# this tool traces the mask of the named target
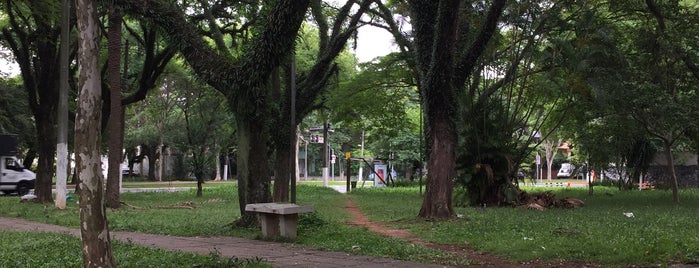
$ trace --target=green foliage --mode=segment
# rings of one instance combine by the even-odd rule
[[[35,137],[36,133],[34,122],[31,116],[31,112],[27,103],[26,91],[21,87],[21,81],[17,78],[4,78],[0,80],[0,133],[5,134],[16,134],[21,142],[20,146],[24,149],[28,149],[29,145],[34,144],[36,139]]]
[[[402,163],[409,166],[413,161],[420,161],[420,124],[421,112],[416,84],[409,68],[398,54],[391,54],[376,62],[366,63],[360,66],[360,72],[350,80],[341,83],[339,88],[329,93],[327,103],[332,109],[332,120],[353,131],[352,143],[359,143],[362,129],[365,131],[365,156],[386,159],[392,159],[396,163]],[[355,151],[353,155],[358,155],[359,151]]]
[[[468,197],[468,201],[464,200],[457,200],[456,204],[487,205],[497,205],[506,201],[505,194],[506,189],[512,187],[512,179],[516,171],[513,155],[519,155],[518,150],[524,150],[528,149],[527,139],[523,144],[518,140],[518,136],[513,134],[517,127],[509,124],[510,113],[506,107],[497,100],[491,100],[485,106],[472,107],[465,112],[460,142],[457,159],[459,175],[455,181],[456,185],[464,188],[466,195],[457,193],[454,197],[461,198]]]

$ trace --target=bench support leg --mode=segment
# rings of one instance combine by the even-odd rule
[[[280,224],[279,223],[280,231],[280,235],[283,237],[291,239],[295,239],[297,235],[297,220],[298,214],[289,214],[285,215],[281,215]]]
[[[262,233],[265,238],[271,238],[275,237],[279,235],[279,219],[278,215],[274,214],[263,213],[259,213],[260,220]]]

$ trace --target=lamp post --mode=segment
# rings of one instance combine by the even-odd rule
[[[345,153],[345,159],[347,164],[346,171],[346,192],[350,193],[351,189],[350,185],[351,183],[351,154],[350,149],[351,151],[351,146],[347,143],[343,143],[342,145],[342,149]]]

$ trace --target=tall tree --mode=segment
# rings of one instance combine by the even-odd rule
[[[36,125],[37,137],[38,141],[36,145],[39,157],[35,192],[38,202],[46,203],[52,201],[52,180],[54,172],[56,145],[56,112],[58,100],[59,74],[57,66],[60,66],[58,50],[60,31],[60,17],[57,13],[61,10],[59,1],[6,1],[0,4],[8,21],[0,26],[3,38],[11,50],[20,69],[24,87]]]
[[[170,42],[179,48],[185,59],[201,79],[225,95],[230,107],[235,111],[238,139],[238,180],[240,212],[242,216],[240,224],[249,225],[256,222],[253,214],[245,211],[245,204],[271,201],[270,179],[267,175],[268,171],[267,144],[269,140],[270,106],[270,76],[275,68],[279,66],[282,58],[292,50],[295,38],[308,6],[308,1],[277,1],[266,4],[254,5],[262,8],[261,18],[265,18],[261,23],[252,40],[244,46],[239,58],[230,55],[220,54],[220,50],[210,47],[193,25],[188,23],[184,11],[169,1],[151,0],[144,1],[136,0],[120,0],[115,2],[124,7],[126,12],[148,17],[164,28]]]
[[[121,82],[121,51],[122,23],[123,17],[120,9],[112,3],[109,8],[108,49],[108,74],[110,98],[109,139],[107,183],[106,198],[108,207],[116,209],[120,207],[120,181],[122,174],[121,170],[123,143],[123,135],[124,113],[121,98],[122,87]]]
[[[62,9],[61,20],[61,35],[60,39],[61,43],[60,50],[60,78],[59,99],[57,115],[57,156],[56,171],[56,195],[55,206],[60,209],[65,209],[66,205],[66,188],[68,172],[68,110],[68,101],[70,57],[70,25],[71,5],[69,0],[62,0],[61,11]]]
[[[76,0],[77,23],[79,32],[79,54],[78,58],[79,74],[79,97],[75,128],[76,173],[80,180],[79,205],[83,262],[83,267],[117,267],[111,249],[109,230],[107,225],[103,191],[104,183],[101,168],[101,156],[100,152],[101,134],[101,85],[99,59],[100,28],[98,19],[96,2],[91,0]]]
[[[461,1],[451,0],[434,1],[420,0],[408,0],[414,32],[414,41],[416,69],[419,79],[421,96],[424,103],[424,112],[427,125],[428,166],[429,170],[425,195],[419,216],[425,218],[453,218],[453,210],[451,201],[453,188],[452,181],[455,176],[455,150],[457,143],[456,123],[458,111],[458,97],[457,90],[462,89],[467,78],[492,36],[507,1],[501,0],[493,1],[488,10],[485,21],[473,40],[464,40],[464,25],[468,25],[468,15],[461,13]],[[460,48],[466,48],[463,52]]]
[[[664,148],[668,170],[666,180],[673,190],[673,200],[679,203],[678,182],[674,170],[672,152],[678,142],[688,142],[687,131],[696,128],[696,82],[699,76],[696,60],[699,56],[693,48],[697,46],[696,32],[699,26],[696,18],[699,11],[695,5],[685,1],[660,1],[648,0],[641,3],[630,1],[600,1],[594,6],[580,6],[580,19],[572,23],[575,27],[571,31],[575,37],[569,44],[576,52],[565,58],[581,68],[571,68],[574,76],[579,77],[580,84],[589,88],[595,101],[605,104],[600,106],[604,111],[606,117],[623,117],[619,120],[633,120],[644,129],[646,133],[661,143]],[[623,134],[615,139],[627,141],[626,146],[633,147],[633,139],[624,139]]]
[[[285,76],[289,78],[293,75],[295,79],[286,79],[284,92],[280,88],[273,93],[278,100],[275,108],[277,112],[273,115],[272,124],[277,130],[272,133],[275,157],[275,180],[273,196],[273,200],[278,202],[289,201],[289,194],[290,178],[295,178],[291,163],[295,162],[296,150],[296,128],[301,120],[313,111],[325,106],[318,98],[328,91],[328,82],[338,78],[337,72],[351,72],[341,70],[336,60],[347,47],[347,42],[362,24],[360,20],[373,2],[372,0],[346,1],[332,17],[326,15],[329,10],[337,9],[337,7],[327,6],[320,0],[313,0],[310,5],[312,17],[318,26],[316,30],[318,34],[317,44],[313,44],[317,54],[313,57],[312,65],[305,68],[299,68],[298,74],[289,72]],[[292,111],[292,87],[297,90],[294,101],[295,109]],[[295,120],[291,124],[292,113]],[[312,51],[303,51],[308,54]]]
[[[182,71],[169,76],[168,86],[175,87],[178,97],[177,107],[179,107],[178,116],[184,120],[178,120],[184,125],[178,129],[185,129],[184,133],[178,131],[181,136],[176,144],[177,148],[189,155],[185,161],[189,170],[193,173],[197,181],[196,197],[202,197],[202,185],[206,179],[210,179],[214,168],[215,160],[218,156],[215,149],[220,136],[231,135],[229,126],[231,122],[225,99],[221,97],[221,93],[216,91],[196,80],[192,74]]]
[[[696,129],[697,106],[696,101],[697,89],[696,85],[699,80],[699,69],[695,63],[699,55],[689,47],[697,46],[697,40],[691,37],[699,28],[699,22],[688,20],[681,14],[686,14],[694,18],[699,12],[696,6],[685,6],[677,2],[669,2],[650,0],[646,0],[644,14],[639,19],[641,28],[635,29],[643,35],[634,45],[641,57],[631,60],[638,65],[633,70],[636,80],[629,83],[632,87],[632,92],[636,94],[630,112],[631,116],[643,126],[648,133],[661,141],[668,170],[668,182],[672,190],[674,203],[679,203],[679,185],[673,155],[673,147],[678,140],[686,139],[686,129]]]
[[[165,44],[157,26],[145,21],[130,21],[133,22],[124,24],[129,35],[125,42],[123,72],[120,76],[124,81],[120,87],[120,91],[129,94],[119,97],[122,111],[130,105],[145,100],[148,93],[158,85],[157,81],[177,51],[174,46]],[[115,185],[119,183],[118,178],[115,176],[107,181],[107,196],[109,205],[119,203],[119,189]],[[152,141],[144,141],[139,142],[149,143],[142,152],[153,153],[149,156],[150,164],[154,166],[158,156],[155,150],[149,150],[158,146]],[[121,121],[120,134],[113,135],[115,139],[121,137],[122,141],[115,141],[110,135],[110,143],[119,143],[123,145],[124,122]],[[148,176],[150,180],[155,180],[155,168],[151,167]],[[135,46],[129,46],[129,40],[135,40]],[[104,101],[111,106],[111,96]],[[111,161],[123,161],[122,157],[115,160],[112,156]],[[125,121],[124,114],[119,118],[114,119]],[[118,32],[110,32],[115,34]],[[129,49],[135,47],[137,49]]]

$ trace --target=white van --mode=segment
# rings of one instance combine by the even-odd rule
[[[0,134],[0,191],[5,194],[16,193],[21,196],[28,194],[35,186],[35,173],[23,167],[14,155],[17,153],[17,140],[16,135]]]
[[[557,174],[557,178],[568,178],[572,176],[575,168],[575,166],[570,163],[563,163]]]
[[[36,176],[35,173],[23,167],[14,156],[0,156],[0,191],[6,194],[16,193],[21,196],[28,194],[35,186],[35,180]]]

